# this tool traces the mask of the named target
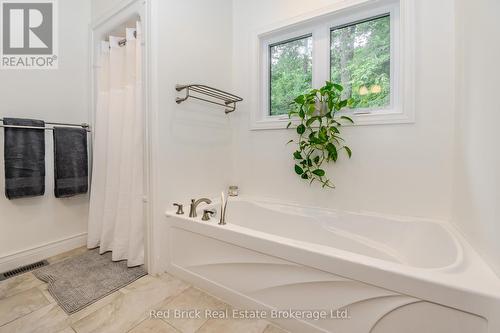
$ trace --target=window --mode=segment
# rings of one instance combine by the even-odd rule
[[[328,80],[342,84],[345,89],[343,98],[351,97],[354,101],[353,108],[343,111],[351,114],[357,124],[404,123],[413,121],[413,21],[412,0],[390,0],[366,1],[366,5],[349,7],[350,0],[346,0],[346,8],[341,8],[337,11],[319,13],[317,17],[305,17],[300,21],[295,20],[286,25],[280,25],[271,31],[258,34],[259,62],[259,76],[255,78],[256,91],[255,100],[259,101],[252,114],[252,129],[284,128],[288,122],[287,115],[294,97],[311,88],[321,87]]]
[[[353,109],[384,109],[390,106],[391,100],[391,53],[390,30],[390,14],[360,22],[337,27],[331,30],[331,36],[330,40],[331,46],[331,81],[341,83],[344,87],[343,98],[353,98]]]
[[[290,102],[298,95],[312,88],[312,36],[310,35],[275,44],[269,45],[270,63],[270,116],[288,114]]]

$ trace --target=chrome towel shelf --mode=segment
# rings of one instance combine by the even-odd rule
[[[185,97],[176,97],[176,103],[179,104],[185,101],[189,98],[193,98],[214,104],[226,107],[225,113],[227,114],[236,111],[236,103],[243,101],[242,98],[230,93],[211,87],[205,85],[197,84],[192,84],[188,85],[176,85],[175,89],[179,92],[185,90],[187,91]],[[205,96],[211,97],[209,99],[205,98]]]

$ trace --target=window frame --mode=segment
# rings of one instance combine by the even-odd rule
[[[413,0],[366,0],[361,3],[350,0],[342,8],[328,9],[299,18],[257,35],[257,73],[255,85],[259,94],[255,94],[258,104],[253,105],[251,129],[284,129],[289,121],[288,115],[270,116],[271,75],[270,58],[270,46],[278,44],[304,36],[312,35],[312,87],[317,88],[323,85],[325,81],[330,80],[331,72],[331,32],[337,27],[353,24],[389,14],[391,23],[391,103],[389,107],[381,109],[358,109],[340,112],[353,117],[356,125],[407,123],[414,123],[414,96],[413,81],[414,77],[413,52],[414,39],[413,34]]]
[[[272,46],[303,37],[311,35],[313,48],[312,53],[312,86],[316,86],[316,75],[315,70],[318,66],[315,54],[317,34],[310,26],[301,26],[286,29],[278,34],[273,34],[267,38],[261,40],[260,47],[260,76],[259,83],[260,87],[259,102],[260,106],[259,107],[260,112],[259,119],[259,123],[265,126],[265,124],[278,124],[284,115],[270,116],[271,107],[271,65],[270,61],[271,57],[270,52]]]

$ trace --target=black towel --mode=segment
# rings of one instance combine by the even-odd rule
[[[45,191],[45,133],[44,129],[30,129],[10,128],[6,127],[4,130],[4,152],[5,174],[5,194],[8,199],[13,199],[26,197],[39,196],[43,195]],[[45,124],[43,121],[26,119],[4,118],[3,121],[4,125],[31,126],[44,128]]]
[[[55,127],[53,132],[54,140],[54,162],[55,194],[57,198],[67,197],[87,193],[88,189],[88,166],[87,143],[87,133],[85,129],[81,128]]]

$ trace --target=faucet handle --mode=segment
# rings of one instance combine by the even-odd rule
[[[183,215],[184,213],[183,209],[183,205],[178,203],[174,203],[173,206],[177,207],[177,211],[176,214],[179,215]]]
[[[204,208],[203,213],[202,221],[209,221],[211,217],[215,215],[217,211],[209,209],[205,209]]]

